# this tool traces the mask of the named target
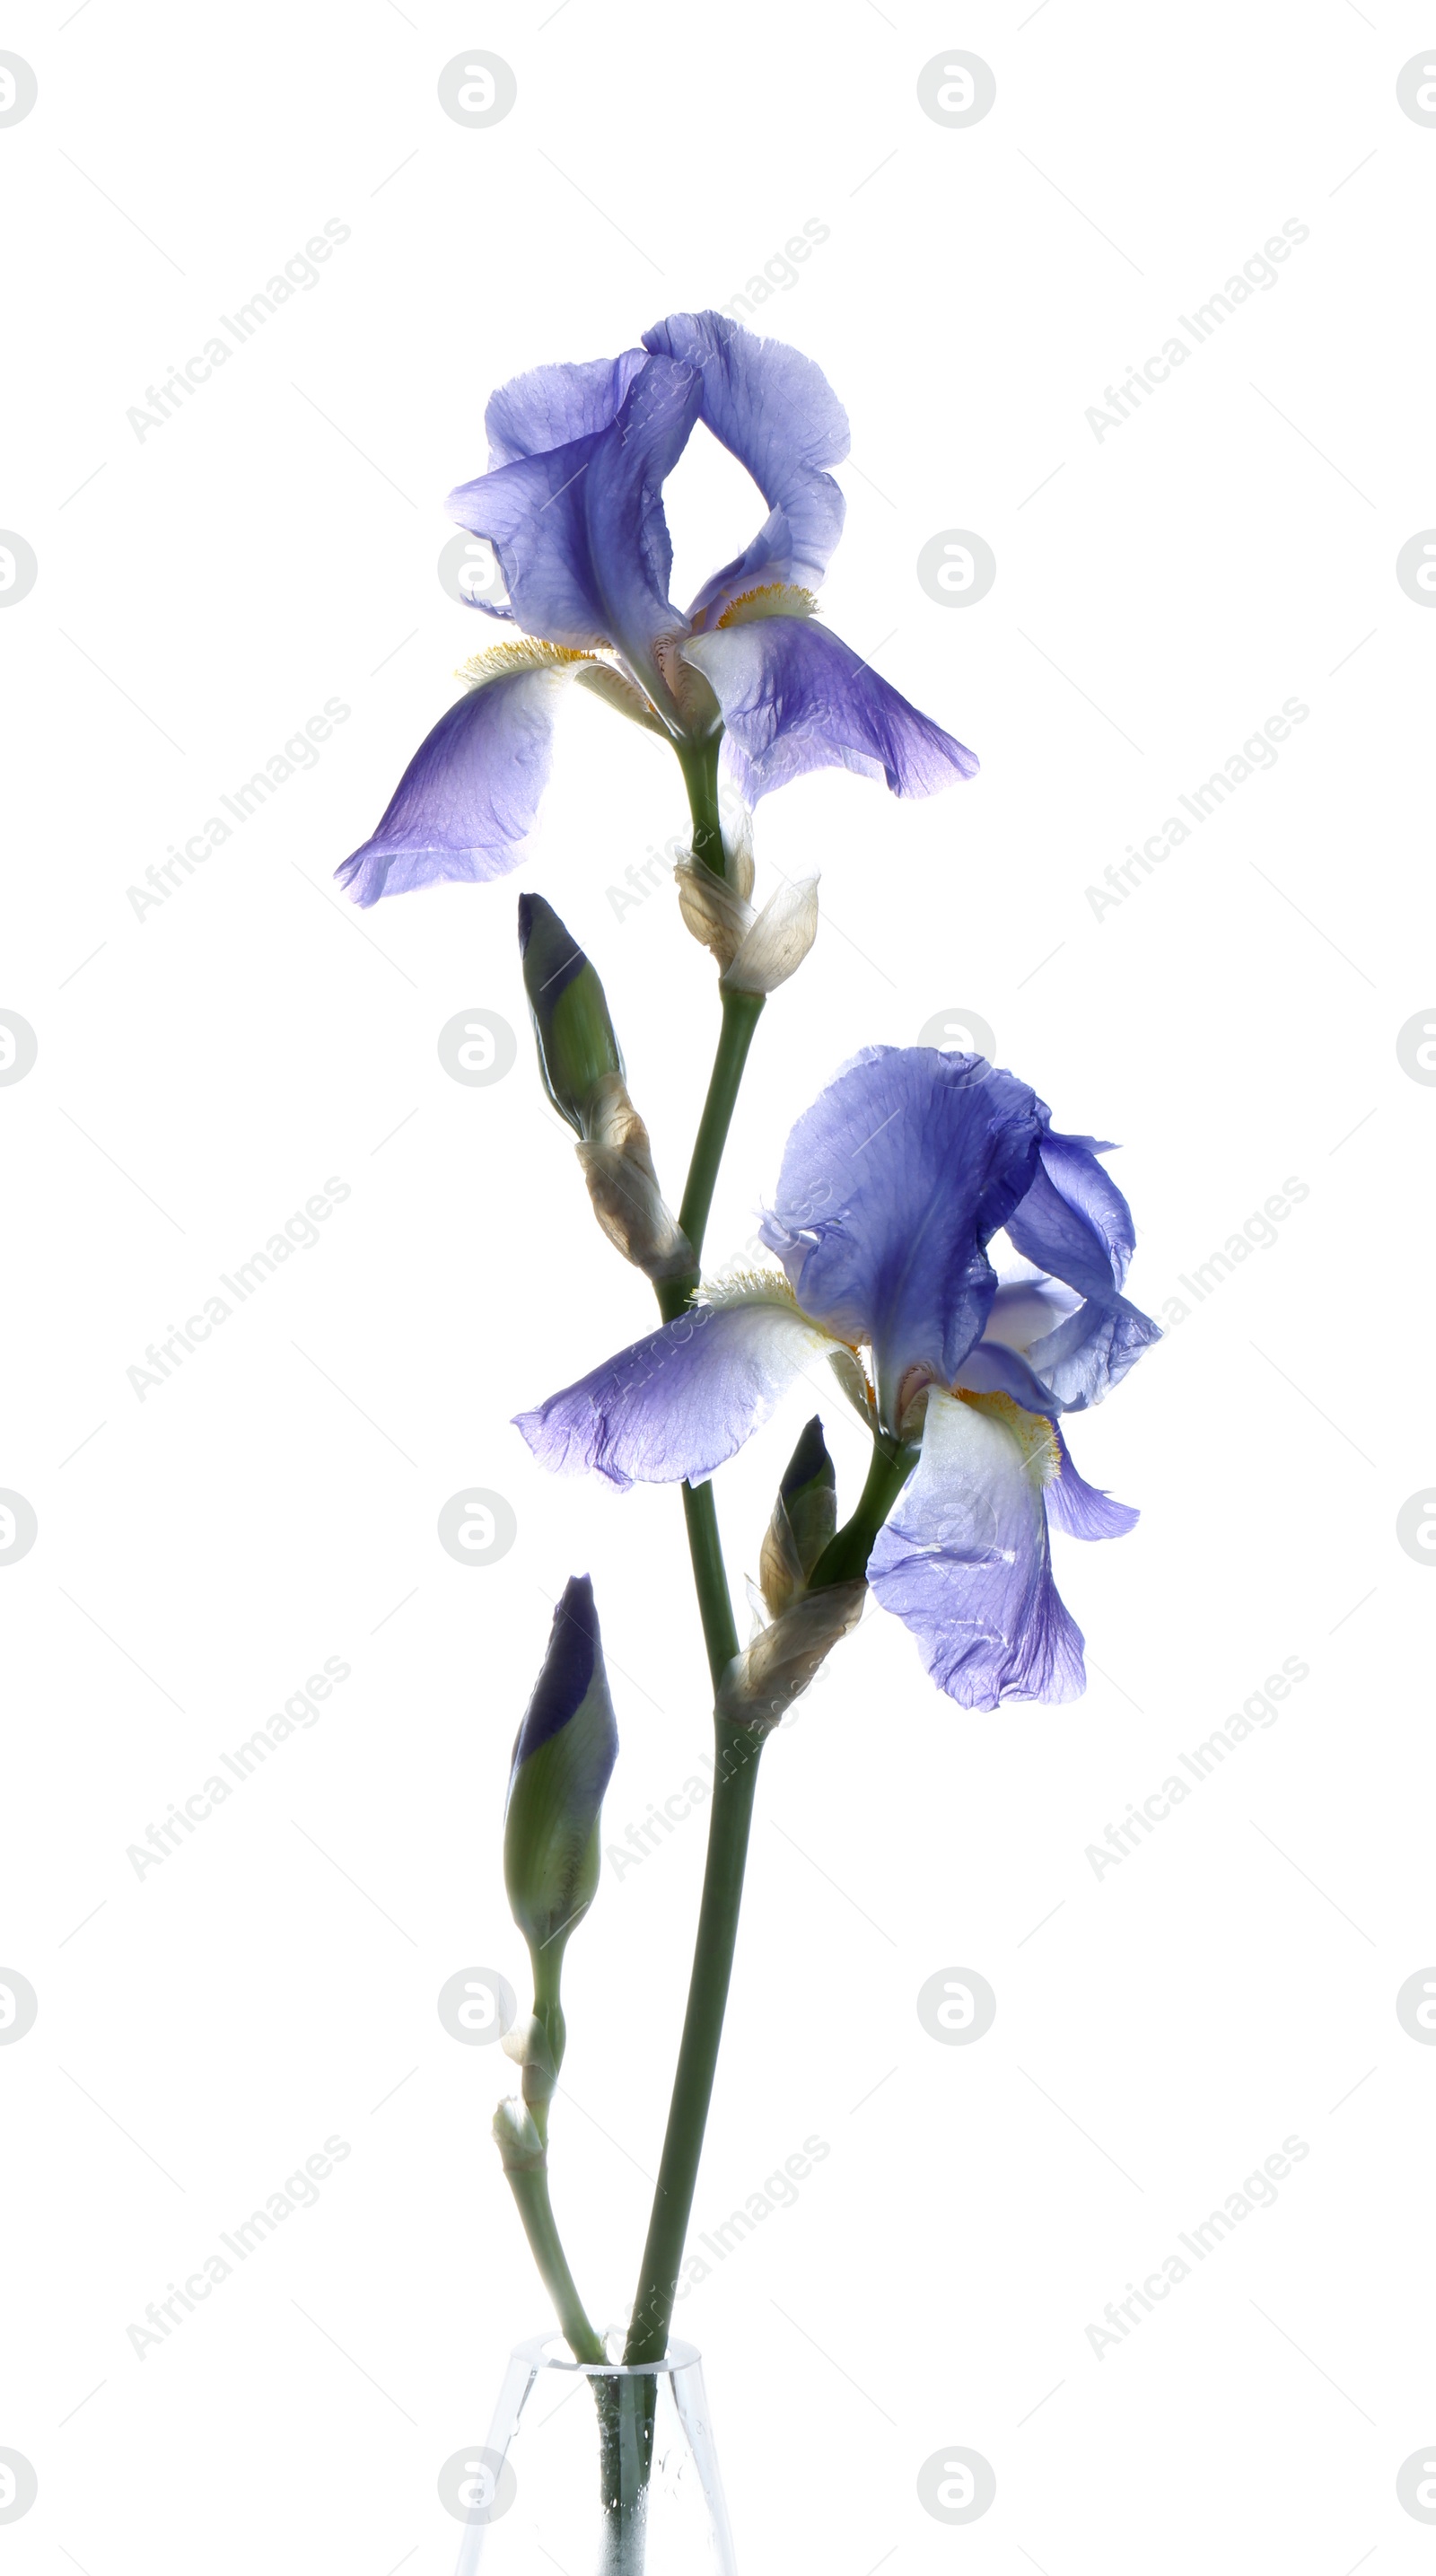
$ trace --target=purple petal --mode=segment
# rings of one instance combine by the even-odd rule
[[[1041,1126],[1040,1106],[1030,1088],[974,1055],[885,1047],[867,1049],[850,1063],[795,1125],[787,1141],[774,1208],[762,1223],[763,1240],[781,1257],[799,1303],[844,1342],[872,1344],[881,1409],[890,1429],[898,1428],[907,1373],[916,1369],[949,1387],[983,1330],[997,1284],[984,1247],[1029,1188]]]
[[[653,646],[681,623],[666,596],[673,552],[662,505],[662,484],[687,442],[702,394],[698,373],[665,358],[649,358],[634,377],[610,425],[538,454],[521,456],[450,494],[448,507],[459,522],[494,546],[515,620],[530,633],[582,648],[606,643],[620,649],[654,692],[662,688],[654,667]]]
[[[697,1307],[626,1349],[515,1422],[541,1464],[557,1472],[596,1471],[621,1488],[641,1482],[704,1481],[766,1420],[804,1361],[828,1348],[828,1339],[780,1296],[753,1296]]]
[[[1006,1225],[1009,1238],[1018,1252],[1081,1294],[1084,1304],[1026,1350],[1033,1369],[1063,1406],[1075,1410],[1099,1400],[1159,1335],[1159,1328],[1120,1294],[1135,1239],[1128,1202],[1097,1160],[1094,1140],[1047,1134],[1042,1141],[1039,1164],[1029,1191]]]
[[[1067,1702],[1085,1689],[1081,1634],[1057,1595],[1051,1572],[1040,1450],[1002,1415],[936,1392],[929,1399],[920,1464],[872,1551],[867,1578],[880,1603],[906,1623],[918,1640],[927,1670],[940,1688],[965,1707],[990,1709],[1009,1699]],[[1032,1426],[1039,1443],[1047,1438],[1046,1424]]]
[[[553,716],[559,692],[577,664],[551,663],[492,678],[469,691],[439,720],[409,764],[373,836],[343,862],[335,876],[359,905],[369,906],[381,897],[445,881],[476,882],[500,877],[518,864],[549,774]]]
[[[715,436],[746,468],[771,508],[769,518],[743,554],[709,579],[693,602],[689,618],[714,624],[721,608],[747,588],[778,582],[817,589],[841,534],[845,508],[842,490],[822,468],[842,460],[850,449],[848,417],[815,362],[782,342],[760,338],[717,312],[673,314],[644,335],[644,346],[697,368],[702,375],[702,419]]]
[[[976,773],[977,757],[909,703],[830,630],[807,617],[764,617],[694,637],[683,646],[684,658],[703,671],[720,702],[726,727],[724,761],[747,804],[815,769],[837,765],[886,783],[895,795],[924,796]]]
[[[1141,1517],[1138,1509],[1124,1505],[1100,1489],[1092,1488],[1078,1473],[1060,1429],[1054,1423],[1053,1432],[1060,1461],[1060,1474],[1046,1486],[1046,1499],[1050,1523],[1071,1536],[1092,1542],[1128,1534]]]
[[[485,416],[490,471],[598,433],[614,421],[633,380],[645,363],[645,350],[632,347],[617,358],[539,366],[508,381],[491,396]]]

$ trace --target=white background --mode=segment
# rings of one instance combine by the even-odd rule
[[[851,1049],[972,1010],[1065,1126],[1113,1136],[1141,1235],[1132,1293],[1153,1312],[1292,1175],[1310,1194],[1074,1435],[1081,1467],[1144,1513],[1120,1546],[1057,1551],[1095,1669],[1080,1705],[966,1716],[931,1692],[907,1633],[875,1610],[766,1757],[737,1979],[695,2221],[709,2230],[813,2135],[830,2155],[680,2313],[704,2353],[743,2570],[998,2571],[1427,2568],[1436,2539],[1396,2501],[1397,2467],[1436,2434],[1429,2345],[1433,2056],[1397,2025],[1396,1989],[1433,1958],[1426,1570],[1397,1545],[1396,1514],[1428,1474],[1429,1096],[1397,1063],[1396,1031],[1430,1002],[1429,617],[1395,580],[1398,547],[1431,522],[1430,132],[1396,103],[1429,13],[1383,0],[1166,13],[1118,6],[672,10],[265,5],[234,14],[60,0],[7,18],[39,101],[0,137],[11,385],[1,520],[34,547],[39,579],[0,621],[8,725],[4,1006],[38,1032],[34,1072],[2,1091],[8,1326],[1,1481],[33,1503],[39,1541],[7,1570],[2,1956],[40,1995],[36,2027],[0,2056],[9,2170],[0,2439],[35,2463],[39,2501],[0,2541],[15,2571],[449,2570],[458,2533],[435,2495],[439,2464],[483,2433],[510,2343],[546,2320],[486,2129],[507,2068],[439,2027],[437,1989],[459,1967],[521,1968],[497,1870],[507,1750],[565,1577],[593,1571],[623,1732],[610,1838],[682,1785],[706,1741],[705,1678],[675,1496],[545,1481],[507,1419],[648,1325],[648,1290],[605,1251],[532,1070],[512,921],[518,887],[542,889],[594,954],[675,1197],[717,1023],[711,971],[663,887],[618,919],[608,890],[685,820],[664,750],[574,696],[533,850],[510,885],[423,893],[357,916],[331,887],[488,627],[439,586],[443,493],[483,469],[487,392],[536,361],[618,351],[663,311],[730,300],[813,217],[830,235],[754,317],[817,358],[852,413],[848,528],[824,600],[830,622],[983,758],[978,782],[917,807],[833,772],[762,809],[759,864],[822,868],[825,930],[761,1027],[709,1235],[713,1260],[742,1252],[792,1118]],[[698,1822],[604,1889],[568,1963],[571,2047],[555,2128],[555,2192],[590,2304],[613,2317],[631,2296],[684,1992],[703,1834]],[[309,1728],[142,1882],[125,1851],[332,1655],[353,1671]],[[125,2331],[333,2134],[353,2150],[308,2208],[142,2360]],[[276,1276],[142,1403],[126,1371],[333,1174],[352,1195]],[[1278,2196],[1102,2359],[1084,2333],[1289,2135],[1310,2146]],[[1291,1656],[1310,1677],[1140,1849],[1098,1879],[1084,1852]],[[127,893],[332,697],[352,711],[310,767],[142,919]],[[333,217],[351,237],[174,418],[140,439],[125,415]],[[1098,919],[1086,892],[1291,697],[1310,716],[1180,851]],[[1293,218],[1310,236],[1122,428],[1097,439],[1085,412]],[[669,491],[679,600],[752,532],[755,498],[701,432]],[[718,1483],[734,1576],[747,1573],[808,1388]],[[992,1982],[998,2019],[977,2046],[939,2047],[917,2022],[918,1987],[954,1963]],[[510,1499],[519,1537],[501,1564],[458,1566],[434,1526],[466,1479]],[[956,2442],[993,2462],[998,2501],[964,2530],[922,2511],[917,2469]],[[440,111],[439,71],[476,44],[513,65],[517,106],[481,131]],[[993,112],[953,132],[919,108],[918,72],[956,44],[992,65]],[[519,1033],[508,1079],[465,1089],[437,1060],[439,1027],[481,1006]],[[953,527],[988,539],[998,579],[966,609],[924,595],[918,549]],[[823,1403],[849,1499],[862,1437]]]

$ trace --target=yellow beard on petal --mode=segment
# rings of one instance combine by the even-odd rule
[[[811,618],[816,610],[816,595],[806,588],[780,583],[758,586],[741,594],[732,601],[717,621],[718,629],[724,629],[774,617]]]
[[[479,688],[493,680],[530,670],[563,669],[577,664],[594,662],[598,657],[592,652],[560,646],[538,638],[525,638],[518,640],[501,642],[477,652],[455,671],[455,676],[472,688]]]
[[[959,1401],[999,1421],[1019,1447],[1023,1465],[1041,1487],[1054,1480],[1061,1472],[1061,1459],[1054,1426],[1047,1417],[1029,1411],[1004,1392],[980,1392],[961,1388],[952,1390]]]

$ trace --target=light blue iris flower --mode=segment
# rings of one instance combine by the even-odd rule
[[[841,532],[845,500],[827,468],[848,453],[847,417],[814,362],[709,312],[669,316],[617,359],[543,366],[501,387],[488,404],[489,471],[450,495],[451,514],[494,549],[509,604],[473,603],[523,633],[468,665],[469,688],[419,747],[376,831],[336,872],[358,903],[436,882],[492,880],[518,865],[550,770],[552,722],[560,692],[577,680],[690,756],[721,738],[725,775],[747,805],[810,770],[834,764],[883,780],[896,795],[921,796],[976,772],[975,756],[911,705],[813,614],[815,594]],[[767,519],[742,554],[711,576],[685,611],[668,599],[673,552],[663,507],[663,487],[699,420],[748,471],[768,505]]]
[[[1158,1332],[1122,1292],[1135,1237],[1127,1204],[1096,1157],[1109,1147],[1052,1131],[1050,1112],[1027,1085],[977,1056],[878,1046],[856,1056],[793,1127],[762,1236],[783,1270],[738,1277],[517,1421],[539,1461],[558,1471],[594,1470],[616,1484],[707,1479],[767,1418],[797,1373],[822,1354],[885,1442],[921,1441],[916,1469],[879,1534],[866,1572],[875,1597],[913,1630],[934,1681],[962,1705],[989,1709],[1005,1699],[1068,1700],[1085,1687],[1081,1635],[1057,1595],[1050,1564],[1049,1525],[1086,1540],[1122,1535],[1138,1516],[1080,1478],[1062,1435],[1061,1418],[1101,1400]],[[1001,1231],[1015,1258],[1001,1281],[988,1250]]]

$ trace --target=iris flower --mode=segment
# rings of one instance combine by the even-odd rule
[[[990,1709],[1006,1699],[1071,1700],[1085,1687],[1081,1634],[1057,1595],[1050,1562],[1049,1526],[1088,1540],[1126,1533],[1138,1515],[1081,1479],[1063,1437],[1062,1418],[1101,1400],[1158,1332],[1122,1292],[1135,1237],[1127,1204],[1096,1157],[1110,1147],[1053,1131],[1049,1109],[1026,1084],[978,1056],[876,1046],[855,1056],[792,1129],[762,1238],[783,1270],[740,1275],[517,1421],[539,1461],[557,1471],[594,1470],[616,1484],[707,1479],[766,1419],[797,1373],[823,1354],[889,1454],[920,1445],[915,1470],[877,1536],[866,1574],[877,1600],[910,1627],[937,1686],[965,1706]],[[988,1251],[1001,1232],[1014,1258],[1000,1279]]]
[[[336,873],[360,904],[434,882],[492,880],[518,864],[549,773],[553,719],[561,691],[575,680],[672,743],[687,767],[722,743],[723,768],[747,807],[807,771],[834,764],[884,780],[895,794],[920,797],[977,770],[974,756],[902,697],[814,615],[815,596],[841,532],[845,500],[827,469],[848,453],[848,419],[816,364],[783,343],[761,339],[714,312],[671,315],[616,359],[542,366],[502,386],[488,404],[489,471],[450,495],[450,514],[494,549],[508,603],[473,602],[516,632],[467,665],[468,689],[421,744],[374,834]],[[668,599],[673,550],[663,508],[663,487],[700,419],[752,476],[769,512],[744,552],[711,576],[685,610]]]

